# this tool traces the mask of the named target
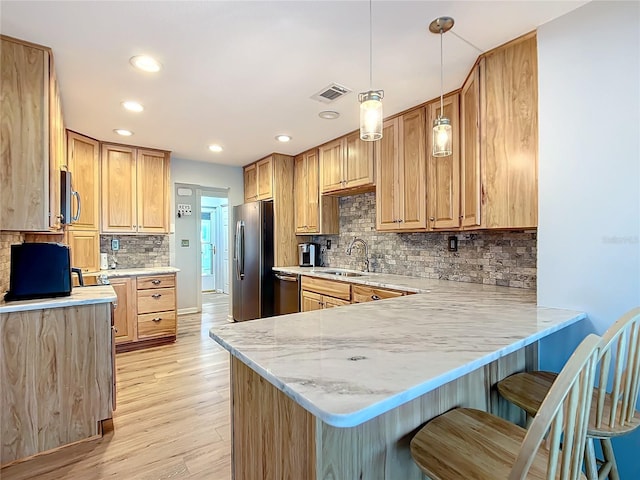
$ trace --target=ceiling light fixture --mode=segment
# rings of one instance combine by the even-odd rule
[[[383,116],[382,99],[384,96],[384,90],[373,90],[372,73],[372,0],[369,0],[370,39],[370,90],[359,94],[360,108],[360,138],[365,141],[375,141],[382,138],[382,124]]]
[[[133,132],[125,129],[114,129],[113,131],[119,135],[124,136],[129,136],[133,135]]]
[[[284,143],[288,142],[292,140],[292,137],[288,135],[280,134],[282,135],[278,135],[274,138],[278,141]]]
[[[444,116],[443,103],[443,34],[451,29],[454,24],[454,19],[450,17],[439,17],[432,21],[429,26],[429,32],[440,35],[441,90],[440,101],[440,110],[437,118],[434,120],[432,142],[433,146],[432,153],[433,157],[442,157],[452,155],[452,132],[450,119]]]
[[[159,71],[163,67],[158,61],[151,57],[146,55],[139,55],[130,58],[130,63],[135,67],[141,70],[154,73]]]
[[[327,110],[328,111],[323,111],[319,112],[318,116],[321,118],[326,119],[335,119],[339,118],[340,114],[339,112]]]
[[[126,109],[133,112],[142,112],[144,109],[143,105],[137,102],[133,101],[124,101],[123,103],[122,101],[122,106]]]
[[[223,147],[217,144],[213,144],[209,146],[209,150],[213,151],[211,152],[219,153],[223,151]]]

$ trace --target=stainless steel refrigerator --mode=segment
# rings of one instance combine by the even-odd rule
[[[233,207],[233,217],[235,229],[233,261],[233,320],[242,321],[273,316],[273,275],[272,270],[274,259],[273,202],[257,201]]]

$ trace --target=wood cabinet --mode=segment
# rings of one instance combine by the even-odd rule
[[[331,196],[321,196],[319,190],[319,156],[316,148],[295,157],[294,162],[295,223],[296,234],[335,234],[339,233],[338,199]]]
[[[481,172],[482,178],[481,198],[482,202],[481,223],[482,228],[535,228],[537,224],[537,169],[538,165],[537,74],[537,58],[536,37],[533,33],[486,54],[480,73]]]
[[[350,304],[351,296],[351,286],[349,283],[330,280],[313,277],[301,276],[301,312],[346,305]]]
[[[76,203],[73,213],[80,212],[78,220],[69,225],[70,228],[96,231],[99,230],[99,184],[100,162],[100,146],[97,140],[84,136],[72,131],[67,131],[67,169],[72,173],[72,189],[77,192],[80,198],[80,204]],[[69,222],[69,218],[64,220]]]
[[[376,230],[387,231],[406,231],[427,230],[426,205],[426,155],[425,108],[421,107],[386,121],[383,125],[383,138],[377,144],[378,152],[376,166],[377,187],[376,192]]]
[[[78,230],[68,230],[66,233],[66,242],[69,246],[71,251],[71,266],[79,268],[84,272],[96,272],[100,269],[99,258],[100,254],[99,247],[100,243],[98,231]]]
[[[59,198],[60,186],[59,171],[65,160],[64,127],[60,97],[53,67],[53,57],[50,49],[1,35],[0,60],[1,70],[0,93],[2,114],[0,118],[0,200],[0,230],[33,231],[60,230],[60,205]]]
[[[170,167],[169,152],[109,144],[103,144],[101,160],[101,181],[102,213],[101,232],[106,233],[139,233],[160,234],[169,232],[169,216],[170,200],[169,183]]]
[[[270,156],[244,167],[244,176],[245,202],[261,200],[269,200],[273,198],[273,185],[274,181],[273,172],[273,158]]]
[[[116,343],[131,342],[137,338],[137,322],[135,304],[135,278],[129,277],[116,277],[109,280],[117,296],[117,303],[114,310],[114,315],[115,337]]]
[[[459,140],[460,134],[459,109],[459,94],[453,94],[443,99],[443,111],[442,115],[450,120],[452,129],[452,155],[441,157],[433,157],[432,152],[432,125],[441,113],[440,101],[431,102],[428,106],[427,141],[427,211],[429,219],[428,230],[456,230],[460,225],[460,150]]]
[[[349,194],[372,190],[375,186],[374,151],[374,142],[365,142],[359,139],[359,131],[356,131],[319,147],[320,181],[320,193],[343,194]]]
[[[481,193],[480,160],[480,71],[483,67],[484,59],[477,63],[462,87],[460,95],[460,135],[461,153],[460,182],[460,215],[462,228],[476,228],[481,225]]]
[[[406,295],[407,292],[383,288],[381,288],[363,285],[354,285],[352,287],[352,303],[363,303],[371,301],[374,301]]]
[[[116,340],[118,352],[127,351],[165,343],[175,341],[177,332],[176,277],[174,273],[157,275],[133,277],[118,277],[110,279],[112,285],[118,297],[118,306],[115,312]]]

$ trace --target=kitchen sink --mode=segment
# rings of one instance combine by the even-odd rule
[[[327,271],[320,272],[322,273],[335,275],[349,277],[357,277],[367,275],[363,273],[362,273],[346,271],[330,270],[325,270]]]

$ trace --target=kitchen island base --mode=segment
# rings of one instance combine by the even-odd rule
[[[411,458],[409,447],[411,438],[425,422],[452,408],[461,406],[481,409],[522,424],[524,418],[521,411],[499,397],[494,387],[497,382],[513,373],[537,367],[537,342],[462,376],[357,426],[345,428],[331,426],[309,412],[234,356],[230,357],[231,364],[232,442],[232,471],[234,480],[245,480],[295,478],[310,480],[341,480],[356,479],[379,480],[421,480],[425,478]]]

